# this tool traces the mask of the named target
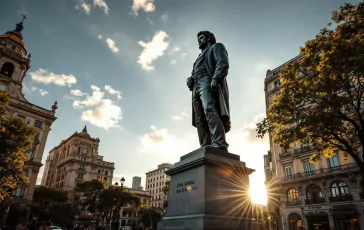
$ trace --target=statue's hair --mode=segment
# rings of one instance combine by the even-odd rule
[[[210,38],[210,45],[214,45],[216,43],[216,39],[213,33],[212,33],[208,31],[200,31],[197,35],[198,38],[200,35],[204,35],[208,38]]]

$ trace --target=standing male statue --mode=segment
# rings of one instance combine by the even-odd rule
[[[226,152],[229,145],[226,141],[225,134],[229,131],[231,127],[229,107],[229,93],[226,79],[229,67],[228,56],[227,52],[223,44],[217,43],[214,34],[208,31],[202,31],[197,34],[199,47],[202,51],[193,65],[192,76],[187,79],[187,85],[192,93],[193,120],[192,123],[197,129],[201,147],[208,146],[222,150]]]

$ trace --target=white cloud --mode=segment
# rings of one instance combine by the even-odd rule
[[[99,38],[101,40],[103,37],[100,33],[98,36],[98,40]]]
[[[155,8],[154,0],[133,0],[132,10],[133,10],[134,15],[138,15],[138,11],[141,9],[142,9],[146,12],[152,12],[156,9]]]
[[[181,49],[177,46],[176,46],[172,48],[172,51],[177,52],[181,51],[179,50]]]
[[[152,64],[153,61],[164,55],[164,51],[168,48],[169,42],[165,41],[168,37],[167,33],[163,31],[157,31],[151,41],[146,43],[147,42],[139,41],[139,45],[141,45],[144,49],[140,55],[139,58],[138,63],[141,64],[142,68],[146,70],[152,70],[155,68]]]
[[[187,53],[182,53],[181,55],[182,59],[186,57],[187,55]]]
[[[93,0],[94,7],[95,6],[97,6],[103,9],[106,15],[108,15],[109,9],[105,1],[103,0]]]
[[[79,97],[84,95],[87,93],[83,93],[81,90],[77,89],[73,89],[75,90],[70,90],[70,94],[74,96],[78,96]]]
[[[91,9],[91,5],[86,3],[85,1],[81,1],[80,8],[81,6],[81,10],[82,8],[84,12],[88,15],[90,15]]]
[[[81,120],[87,121],[96,126],[106,129],[106,130],[112,127],[118,127],[118,124],[122,118],[122,112],[120,107],[116,103],[116,102],[110,99],[104,98],[104,92],[102,92],[100,88],[94,85],[91,85],[92,93],[91,95],[87,95],[82,99],[78,100],[74,100],[73,107],[82,111]]]
[[[49,84],[54,84],[60,86],[70,86],[76,83],[77,82],[76,78],[72,75],[59,74],[55,74],[52,72],[47,71],[49,70],[39,68],[38,70],[34,72],[30,72],[29,75],[31,76],[32,80],[40,83]]]
[[[38,92],[41,96],[44,96],[48,94],[48,92],[42,89],[38,88],[34,86],[31,86],[30,91],[34,92]]]
[[[187,113],[183,112],[182,111],[179,115],[175,115],[171,116],[171,119],[175,121],[181,120],[186,117],[190,117],[189,116]]]
[[[162,14],[161,19],[164,21],[168,20],[169,14],[168,16],[168,12],[166,12]]]
[[[105,87],[104,87],[107,92],[113,95],[116,95],[117,97],[117,99],[121,99],[122,98],[121,96],[121,92],[114,89],[109,85],[105,85]]]
[[[176,60],[173,60],[169,63],[172,65],[176,64]]]
[[[110,38],[108,38],[107,37],[106,42],[109,48],[113,53],[117,53],[119,50],[118,46],[117,48],[115,42],[115,41]]]

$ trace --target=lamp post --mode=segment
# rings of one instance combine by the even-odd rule
[[[117,219],[115,225],[115,230],[118,230],[119,228],[120,211],[121,207],[123,204],[123,196],[121,196],[121,200],[119,201],[118,202],[116,208],[117,206]],[[123,184],[124,186],[125,180],[123,176],[120,180],[120,184],[121,194],[123,190]],[[117,189],[118,185],[118,182],[115,182],[115,186]]]
[[[301,206],[302,217],[302,221],[303,229],[305,229],[304,226],[304,208],[305,207]]]

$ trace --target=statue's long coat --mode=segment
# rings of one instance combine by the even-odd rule
[[[216,43],[206,50],[204,54],[204,60],[207,71],[212,78],[217,79],[220,86],[218,92],[214,95],[217,103],[218,111],[220,115],[223,122],[226,133],[230,131],[231,127],[230,115],[229,102],[229,94],[228,87],[226,79],[228,72],[229,67],[228,54],[223,44],[219,43]],[[196,128],[195,117],[195,112],[192,105],[193,112],[192,115],[192,123]]]

